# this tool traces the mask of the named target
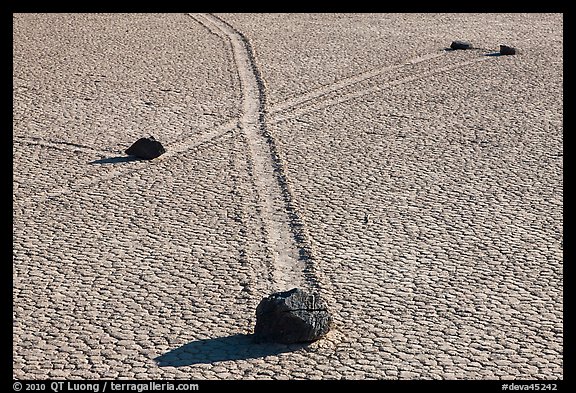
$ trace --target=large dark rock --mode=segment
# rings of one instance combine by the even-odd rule
[[[516,54],[516,50],[515,48],[504,45],[500,45],[500,54],[503,55],[514,55]]]
[[[466,41],[457,40],[452,42],[450,48],[454,50],[462,50],[471,49],[472,47],[471,43]]]
[[[328,333],[332,323],[332,318],[325,303],[318,295],[309,293],[299,288],[295,288],[288,291],[275,293],[263,299],[257,307],[256,312],[255,341],[260,342],[274,342],[287,344],[316,341]]]
[[[140,158],[145,159],[152,159],[156,158],[162,154],[165,153],[165,149],[160,142],[156,141],[154,137],[152,136],[147,138],[145,137],[138,140],[131,146],[125,151],[126,154]]]

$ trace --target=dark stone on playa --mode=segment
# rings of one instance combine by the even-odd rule
[[[287,344],[316,341],[328,333],[332,323],[332,318],[325,303],[317,294],[312,294],[297,287],[288,291],[275,293],[263,299],[256,308],[256,324],[254,334],[256,342],[273,342]]]
[[[450,48],[455,50],[459,49],[462,50],[471,49],[472,47],[473,46],[469,43],[470,42],[457,40],[452,42]]]
[[[152,159],[156,158],[165,152],[165,150],[161,143],[155,140],[155,139],[152,135],[148,138],[145,137],[138,140],[131,146],[125,151],[126,154],[140,158],[145,159]]]
[[[516,50],[515,48],[504,45],[500,45],[500,54],[503,55],[514,55],[516,54]]]

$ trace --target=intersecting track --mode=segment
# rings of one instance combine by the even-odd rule
[[[287,100],[268,109],[263,107],[267,115],[266,124],[275,124],[292,119],[296,119],[305,114],[361,97],[365,95],[384,90],[430,76],[470,65],[477,62],[489,60],[493,57],[482,56],[448,65],[419,71],[415,68],[419,65],[427,66],[428,62],[443,55],[448,52],[443,51],[417,57],[398,64],[373,69],[335,82]],[[119,167],[101,176],[78,180],[39,196],[33,195],[18,202],[22,205],[27,206],[36,203],[42,203],[52,198],[71,193],[76,190],[140,170],[147,167]],[[233,119],[214,128],[186,137],[181,140],[166,146],[167,152],[160,158],[163,160],[196,147],[215,140],[232,131],[238,127],[238,119]],[[12,142],[30,145],[36,145],[63,150],[78,151],[88,153],[95,153],[106,156],[114,152],[94,149],[89,147],[71,144],[63,142],[43,141],[36,138],[21,138],[15,137]],[[347,92],[351,88],[375,78],[390,71],[406,69],[413,69],[407,76],[388,80],[379,85]],[[215,20],[225,25],[235,33],[240,41],[247,43],[244,37],[223,22],[212,16],[191,15],[196,20],[204,25],[214,34],[228,41],[228,36],[209,21]],[[276,153],[275,144],[269,145],[275,161],[281,161]],[[264,118],[261,110],[259,122],[264,125]],[[251,49],[246,49],[249,59],[252,53]],[[270,139],[269,134],[264,127],[264,135]],[[263,88],[260,100],[265,98]]]
[[[259,199],[258,208],[268,243],[269,251],[273,257],[273,276],[276,289],[288,289],[295,286],[311,285],[320,289],[319,271],[314,274],[314,252],[300,213],[296,209],[286,173],[274,139],[267,129],[266,124],[274,124],[299,117],[304,114],[361,97],[376,92],[490,59],[491,57],[481,56],[451,64],[434,67],[430,67],[430,62],[446,54],[444,50],[411,59],[398,64],[377,68],[334,82],[267,108],[264,82],[255,61],[251,45],[243,35],[226,22],[211,14],[188,14],[195,20],[229,45],[234,57],[242,91],[242,108],[240,118],[231,120],[216,127],[183,139],[167,146],[167,152],[161,157],[162,161],[170,157],[216,139],[237,129],[241,132],[249,148],[253,183]],[[142,165],[116,168],[98,177],[82,178],[69,185],[55,189],[40,196],[32,196],[19,202],[25,205],[40,203],[58,196],[72,193],[79,189],[143,169]],[[101,154],[108,152],[78,145],[37,140],[37,138],[15,138],[17,143],[42,145],[46,147]],[[375,78],[392,71],[404,72],[405,76],[397,76],[371,86],[353,90],[351,88],[371,82]]]

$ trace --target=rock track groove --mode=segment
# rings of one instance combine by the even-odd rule
[[[305,114],[362,97],[365,95],[385,90],[422,79],[468,66],[480,62],[492,59],[492,57],[482,55],[474,58],[446,65],[440,64],[431,66],[430,62],[440,57],[443,53],[432,53],[392,66],[380,68],[347,78],[307,93],[299,97],[289,99],[282,103],[275,105],[270,112],[272,118],[268,123],[275,124],[300,117]],[[407,75],[394,77],[386,77],[383,81],[348,92],[341,90],[367,82],[380,76],[386,71],[400,71],[407,71]],[[422,71],[417,67],[425,67]]]
[[[274,139],[266,129],[265,118],[265,89],[263,80],[257,67],[251,45],[243,35],[224,21],[212,15],[203,14],[190,16],[219,36],[228,40],[232,49],[242,91],[242,113],[237,124],[249,147],[252,167],[252,177],[259,199],[259,208],[273,260],[276,289],[282,290],[304,285],[306,281],[313,285],[318,284],[306,268],[311,264],[311,248],[303,231],[303,224],[292,203],[293,198]]]
[[[147,166],[133,166],[119,167],[115,166],[113,170],[94,176],[82,177],[75,181],[65,186],[56,188],[47,193],[40,195],[32,195],[24,199],[19,200],[19,205],[26,206],[44,202],[62,195],[69,194],[84,188],[90,186],[122,176],[130,174]],[[227,122],[211,130],[208,130],[192,137],[186,137],[181,140],[168,145],[167,152],[157,159],[153,161],[148,161],[146,165],[154,165],[161,161],[214,140],[232,131],[235,127],[231,122]],[[89,154],[97,154],[103,157],[110,156],[111,151],[99,150],[85,146],[79,146],[62,143],[45,141],[32,138],[19,138],[15,137],[13,142],[21,144],[37,145],[49,148]],[[117,154],[124,154],[122,151]]]

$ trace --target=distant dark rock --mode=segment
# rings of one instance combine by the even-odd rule
[[[145,137],[138,140],[124,152],[128,155],[135,156],[136,157],[149,160],[149,159],[153,159],[158,157],[166,151],[160,142],[156,141],[154,137],[152,136],[147,138]]]
[[[332,318],[324,301],[316,294],[312,294],[298,288],[287,291],[275,293],[263,299],[256,308],[256,324],[254,333],[256,342],[273,342],[287,344],[316,341],[328,333],[332,323]]]
[[[472,47],[471,43],[466,41],[463,41],[457,40],[452,42],[450,48],[456,50],[462,50],[471,49]]]
[[[500,45],[500,54],[503,55],[514,55],[516,54],[516,50],[515,48],[504,45]]]

